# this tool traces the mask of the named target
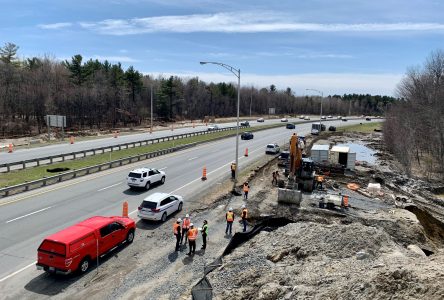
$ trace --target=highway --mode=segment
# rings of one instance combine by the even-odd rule
[[[117,138],[109,137],[77,142],[70,144],[68,140],[64,143],[31,148],[24,148],[15,150],[14,153],[0,152],[0,163],[7,163],[18,162],[29,159],[33,159],[75,152],[121,144],[174,135],[207,130],[207,126],[196,126],[195,128],[189,127],[175,129],[172,131],[168,129],[160,131],[156,131],[151,134],[148,132],[125,135],[122,135]],[[255,120],[250,122],[250,126],[256,126],[279,123],[280,119],[265,120],[265,123],[259,123]],[[236,126],[235,122],[227,123],[219,124],[221,128],[227,127]],[[289,121],[303,121],[298,119],[293,119]]]
[[[130,216],[137,219],[136,211],[143,198],[154,192],[163,192],[176,193],[185,197],[184,214],[196,194],[207,187],[227,179],[230,175],[229,169],[235,153],[235,138],[231,137],[161,157],[95,174],[15,196],[5,198],[0,201],[0,276],[0,290],[21,274],[28,281],[42,272],[35,270],[36,250],[44,237],[75,223],[95,215],[120,215],[123,201],[128,201]],[[246,141],[239,140],[239,166],[241,170],[265,154],[265,145],[272,142],[281,145],[287,143],[293,131],[304,136],[311,130],[311,124],[300,124],[293,130],[286,129],[284,122],[281,127],[253,133],[255,139]],[[148,166],[164,170],[167,175],[166,184],[152,187],[149,191],[131,191],[126,184],[126,177],[130,170],[140,166]],[[342,126],[360,123],[361,119],[344,122],[333,120],[328,125]],[[208,181],[201,181],[203,166],[207,168]],[[246,147],[250,152],[248,157],[243,156]]]

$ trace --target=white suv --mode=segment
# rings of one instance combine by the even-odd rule
[[[156,221],[160,220],[163,222],[167,220],[167,216],[171,215],[178,211],[181,211],[183,206],[183,197],[178,195],[173,195],[165,193],[154,193],[143,200],[141,204],[138,208],[138,218],[145,220],[152,220]]]
[[[280,147],[276,144],[268,144],[266,147],[265,153],[267,154],[271,153],[272,154],[276,154],[280,152]]]
[[[132,170],[127,177],[127,183],[130,188],[139,187],[144,187],[148,191],[153,183],[158,183],[164,184],[166,176],[165,172],[156,169],[150,168],[137,168],[139,169]]]

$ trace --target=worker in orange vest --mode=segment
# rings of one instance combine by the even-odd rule
[[[242,205],[242,211],[241,215],[243,226],[243,232],[246,232],[247,225],[248,211],[248,210],[245,205]]]
[[[317,188],[323,189],[321,188],[323,188],[323,184],[324,178],[322,175],[318,175],[316,178],[317,184]]]
[[[179,251],[180,250],[181,232],[181,226],[180,224],[182,220],[179,217],[176,222],[173,225],[173,232],[176,237],[176,244],[175,251]]]
[[[194,254],[195,252],[196,245],[196,241],[198,234],[198,229],[196,228],[194,228],[194,224],[192,222],[190,225],[190,230],[189,228],[187,235],[188,233],[189,251],[187,254],[188,255]]]
[[[186,215],[182,222],[182,232],[181,239],[180,243],[183,244],[184,236],[185,238],[185,245],[189,236],[187,234],[190,227],[191,222],[189,214],[186,214]]]
[[[244,195],[244,199],[247,200],[248,200],[248,196],[249,188],[250,188],[248,182],[245,182],[243,186]]]
[[[232,225],[234,221],[234,213],[232,208],[230,207],[228,212],[226,214],[226,220],[227,222],[226,229],[225,233],[228,234],[228,230],[230,235],[232,234]]]

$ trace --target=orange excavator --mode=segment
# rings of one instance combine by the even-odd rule
[[[314,176],[315,178],[314,162],[310,158],[306,158],[302,156],[302,146],[297,135],[294,132],[290,140],[290,174],[289,179],[297,183],[298,189],[304,191],[308,192],[312,192],[314,187]]]

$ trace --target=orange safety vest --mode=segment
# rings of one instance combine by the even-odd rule
[[[236,164],[231,164],[231,170],[234,171],[236,170]]]
[[[323,176],[318,176],[317,179],[318,182],[323,182],[324,179]]]
[[[188,232],[188,238],[191,242],[192,241],[196,240],[198,233],[198,229],[196,228],[192,228],[194,229],[190,229]]]
[[[233,222],[234,220],[234,213],[232,212],[227,212],[226,216],[226,220],[229,222]]]
[[[243,191],[245,192],[249,192],[249,186],[248,185],[244,185],[243,187]]]
[[[248,212],[247,208],[244,208],[242,211],[242,217],[243,219],[247,219],[248,215]]]
[[[174,235],[177,235],[178,233],[178,228],[180,228],[180,224],[176,223],[173,224],[173,229]]]
[[[187,229],[189,229],[190,225],[191,222],[189,218],[187,219],[186,217],[184,220],[183,218],[182,228]]]
[[[344,207],[348,207],[348,204],[349,196],[345,195],[343,197],[343,203]]]

